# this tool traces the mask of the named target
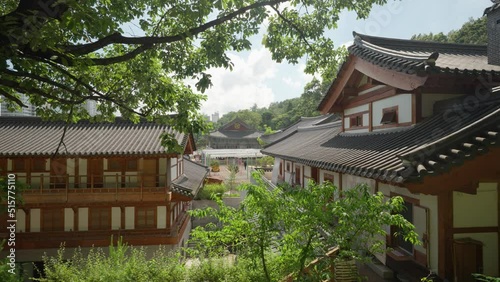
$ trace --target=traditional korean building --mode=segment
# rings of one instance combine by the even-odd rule
[[[256,149],[260,149],[261,147],[258,141],[258,137],[262,136],[262,132],[257,131],[253,128],[248,125],[239,118],[237,118],[232,121],[222,126],[219,130],[212,132],[208,135],[208,147],[212,149],[248,149],[252,148]]]
[[[318,108],[324,114],[337,114],[342,117],[337,121],[321,124],[311,123],[302,127],[296,127],[261,151],[276,158],[274,182],[284,181],[305,187],[310,180],[317,182],[330,181],[342,190],[349,189],[360,183],[367,183],[374,192],[381,192],[388,197],[402,195],[406,209],[401,215],[414,224],[423,245],[413,245],[392,236],[393,229],[388,226],[386,242],[393,250],[377,257],[384,265],[387,271],[409,281],[417,281],[433,272],[446,281],[474,281],[470,273],[482,273],[493,276],[500,276],[500,161],[500,65],[500,5],[496,4],[488,10],[489,46],[425,42],[377,37],[354,33],[354,44],[349,47],[349,55]]]
[[[91,123],[84,121],[68,125],[58,155],[53,156],[63,135],[65,124],[61,122],[45,122],[35,117],[0,117],[0,172],[2,176],[15,175],[17,182],[25,184],[26,188],[18,187],[16,197],[23,198],[23,203],[16,208],[16,262],[40,262],[43,254],[54,255],[63,241],[70,255],[72,248],[104,247],[109,246],[112,235],[115,241],[120,237],[131,246],[147,246],[151,252],[160,245],[174,248],[185,244],[191,228],[188,211],[192,200],[202,185],[209,169],[191,161],[183,156],[192,153],[195,148],[192,135],[176,132],[167,126],[145,121],[135,124],[118,118],[115,123]],[[172,152],[160,145],[160,136],[164,133],[172,134],[184,150],[182,154]],[[6,238],[10,235],[6,233],[7,215],[2,214],[0,238]],[[26,263],[26,267],[31,267],[31,263]]]

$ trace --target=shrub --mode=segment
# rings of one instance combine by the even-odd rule
[[[227,190],[226,186],[221,184],[207,184],[198,192],[197,199],[211,199],[215,196],[220,196],[226,192]]]

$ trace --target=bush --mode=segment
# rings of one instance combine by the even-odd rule
[[[207,184],[198,192],[197,199],[212,199],[213,196],[218,196],[224,194],[227,190],[226,186],[221,184]]]
[[[185,271],[184,265],[179,254],[175,254],[167,253],[164,248],[157,251],[152,259],[148,260],[143,248],[131,248],[123,244],[119,239],[118,246],[109,246],[109,255],[106,255],[102,249],[91,249],[88,256],[84,256],[80,250],[76,250],[70,261],[64,259],[64,248],[60,249],[56,257],[44,257],[45,268],[44,266],[45,278],[35,279],[37,281],[76,281],[74,282],[96,281],[172,281],[171,282],[184,281]]]

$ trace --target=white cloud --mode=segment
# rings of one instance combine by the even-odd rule
[[[241,109],[247,109],[251,107],[255,104],[259,107],[267,107],[270,103],[274,101],[274,94],[272,88],[267,85],[268,81],[276,76],[277,70],[277,65],[272,61],[270,52],[262,47],[250,52],[247,58],[231,53],[229,56],[234,64],[233,72],[222,68],[213,69],[208,72],[212,75],[212,80],[213,86],[204,93],[209,97],[202,105],[202,112],[208,114],[216,112],[223,114]],[[191,81],[190,85],[195,85]]]

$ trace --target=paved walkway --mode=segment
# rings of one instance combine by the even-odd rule
[[[235,175],[235,179],[237,184],[250,182],[249,178],[250,176],[250,169],[248,166],[246,171],[244,167],[245,166],[239,166],[239,172]],[[220,171],[218,172],[209,172],[209,176],[221,179],[226,182],[230,177],[230,173],[231,174],[228,168],[229,167],[225,165],[221,165],[220,167]]]

